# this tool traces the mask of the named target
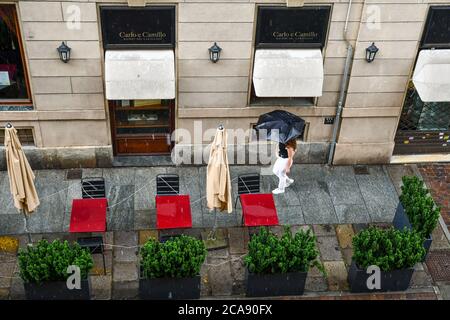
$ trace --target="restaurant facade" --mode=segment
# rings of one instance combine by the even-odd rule
[[[222,125],[229,130],[229,148],[235,163],[250,163],[251,153],[260,153],[268,144],[257,139],[252,129],[260,115],[277,109],[290,111],[306,120],[306,130],[299,140],[297,163],[367,164],[392,162],[396,157],[423,154],[446,157],[450,152],[450,1],[365,0],[255,1],[186,0],[182,1],[103,0],[89,1],[34,1],[0,1],[0,124],[12,123],[16,128],[33,168],[109,167],[122,157],[162,156],[173,155],[173,159],[191,158],[211,142],[212,135],[205,134]],[[6,166],[1,152],[0,159],[2,170]],[[244,158],[233,155],[240,152],[247,154]]]

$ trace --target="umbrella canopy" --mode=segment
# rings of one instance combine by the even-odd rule
[[[211,146],[210,155],[207,170],[207,181],[206,185],[207,189],[207,205],[209,209],[218,209],[222,211],[232,212],[231,182],[229,168],[227,153],[227,134],[225,129],[218,129]]]
[[[267,130],[267,139],[272,140],[277,142],[286,143],[290,140],[298,137],[302,135],[304,131],[305,125],[305,121],[301,118],[289,112],[281,110],[277,110],[264,114],[259,117],[258,122],[255,128],[257,130]]]
[[[22,147],[17,135],[17,130],[13,127],[7,127],[5,130],[5,142],[7,167],[11,191],[13,198],[15,207],[20,210],[23,210],[23,214],[30,214],[37,208],[40,203],[39,200],[34,183],[35,176],[22,149]]]

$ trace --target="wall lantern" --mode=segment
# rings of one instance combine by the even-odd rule
[[[213,46],[209,48],[210,58],[210,60],[214,63],[218,62],[220,58],[220,53],[222,49],[214,42],[214,44]]]
[[[59,54],[60,59],[65,63],[67,63],[70,59],[70,54],[71,48],[67,46],[65,42],[63,41],[59,47],[58,46],[57,50]]]
[[[372,43],[367,49],[366,47],[366,61],[370,63],[374,61],[376,55],[379,50],[379,48],[374,45],[376,44]]]

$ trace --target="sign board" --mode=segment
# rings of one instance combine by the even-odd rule
[[[450,48],[450,6],[431,6],[429,10],[426,24],[421,43],[421,48]]]
[[[259,6],[258,11],[256,41],[256,48],[322,48],[325,44],[327,36],[331,11],[331,6],[311,6],[287,8],[288,7],[279,7]]]
[[[140,8],[136,7],[102,7],[100,9],[103,43],[105,49],[115,49],[122,48],[126,49],[153,48],[173,48],[175,43],[175,7],[171,6],[152,6]]]

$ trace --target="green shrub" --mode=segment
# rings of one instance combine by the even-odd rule
[[[423,239],[420,234],[414,231],[389,229],[382,229],[371,227],[362,231],[353,237],[353,258],[359,268],[365,269],[371,265],[376,265],[383,271],[389,271],[413,267],[416,263],[421,261],[425,251],[423,244]]]
[[[402,188],[402,193],[400,196],[400,201],[402,204],[413,228],[415,230],[421,234],[423,238],[427,238],[435,228],[438,222],[440,212],[440,208],[436,206],[431,196],[425,186],[423,181],[415,176],[404,176],[402,179],[403,183]]]
[[[149,239],[140,250],[141,258],[141,267],[143,278],[179,278],[192,277],[198,275],[207,253],[203,242],[193,237],[183,235],[181,236],[172,238],[167,241],[162,243],[152,238]]]
[[[316,239],[310,230],[306,231],[301,230],[293,235],[289,227],[285,227],[283,235],[279,238],[267,229],[262,227],[258,234],[253,235],[248,245],[249,252],[245,259],[245,263],[248,269],[251,273],[262,274],[287,273],[292,272],[307,272],[310,268],[314,266],[318,267],[321,272],[325,274],[323,266],[318,259],[319,253],[316,247]]]
[[[93,261],[90,253],[88,249],[82,248],[76,243],[72,245],[65,241],[56,240],[50,243],[46,240],[41,240],[36,244],[25,249],[19,249],[18,258],[21,278],[26,282],[39,283],[46,281],[65,281],[70,274],[67,273],[68,266],[75,265],[79,267],[82,279],[86,279],[90,270],[93,266]]]

